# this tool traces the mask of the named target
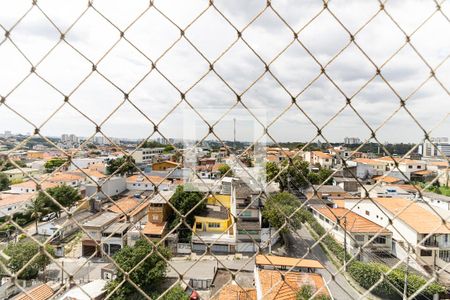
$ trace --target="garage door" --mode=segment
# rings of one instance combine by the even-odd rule
[[[211,247],[211,251],[214,253],[227,253],[229,252],[229,248],[228,245],[214,245]]]
[[[192,251],[195,252],[200,252],[202,253],[206,251],[206,246],[203,244],[192,244]]]
[[[255,253],[257,249],[256,250],[257,246],[252,243],[238,243],[236,247],[236,252],[241,253],[246,252]]]

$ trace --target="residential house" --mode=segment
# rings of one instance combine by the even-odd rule
[[[25,178],[28,178],[29,176],[36,177],[36,175],[40,174],[40,172],[38,169],[28,168],[22,168],[20,169],[17,168],[13,169],[7,170],[1,172],[3,173],[8,177],[9,181],[14,181],[21,180]]]
[[[29,180],[24,182],[16,184],[10,185],[10,189],[8,192],[15,194],[33,193],[38,191],[35,181]],[[46,189],[58,186],[58,185],[59,184],[46,181],[44,181],[40,186],[42,190],[46,190]]]
[[[344,190],[346,192],[357,192],[359,189],[361,183],[356,180],[355,178],[343,177],[333,177],[333,185],[337,186]]]
[[[77,225],[85,222],[94,215],[92,212],[84,210],[80,211],[77,208],[73,213],[70,219],[65,213],[59,218],[55,219],[50,222],[45,223],[38,225],[38,234],[44,236],[51,236],[55,235],[53,239],[60,240],[68,237],[81,229]]]
[[[402,259],[406,256],[405,251],[410,245],[417,262],[417,263],[430,269],[438,269],[447,265],[450,260],[450,223],[444,221],[435,212],[430,210],[426,205],[402,198],[376,198],[372,199],[367,199],[352,201],[354,200],[346,200],[345,207],[381,226],[386,228],[393,233],[393,254]],[[448,276],[444,272],[442,276]]]
[[[167,220],[171,211],[171,209],[168,202],[173,195],[175,191],[163,191],[155,195],[149,200],[148,215],[148,221],[143,228],[142,233],[151,239],[157,240],[163,238],[168,231],[168,227]]]
[[[365,197],[374,198],[411,198],[412,194],[399,186],[395,185],[382,185],[384,186],[376,185],[365,185],[361,188],[360,186],[361,198],[367,198]]]
[[[35,195],[34,193],[26,193],[16,194],[0,193],[0,217],[9,216],[13,215],[15,213],[26,210],[28,205],[30,204]]]
[[[135,223],[140,220],[145,216],[147,211],[148,203],[142,199],[132,196],[127,196],[115,201],[106,210],[122,215],[120,219],[126,221],[130,222]]]
[[[179,165],[180,164],[170,161],[163,161],[161,162],[156,162],[152,164],[152,170],[155,171],[165,171],[173,169],[178,167]]]
[[[380,161],[374,159],[366,158],[357,158],[347,162],[349,166],[354,167],[352,166],[356,166],[356,170],[355,174],[358,178],[363,179],[367,179],[384,174],[386,170],[386,162]]]
[[[389,184],[404,184],[406,180],[403,175],[402,178],[392,176],[384,175],[379,175],[381,176],[377,176],[373,177],[373,180],[377,183],[382,184],[380,185]]]
[[[103,256],[99,248],[97,244],[101,242],[103,235],[103,231],[107,228],[112,224],[117,222],[120,216],[119,214],[112,212],[101,212],[94,217],[87,221],[82,224],[84,230],[88,232],[90,236],[85,235],[82,240],[82,256],[92,256],[95,252],[97,257]]]
[[[308,162],[312,165],[316,166],[319,165],[324,168],[332,168],[334,165],[334,159],[332,155],[321,151],[305,151],[303,154],[303,159]]]
[[[18,295],[10,299],[13,300],[46,300],[52,298],[55,292],[52,287],[45,283],[43,283],[35,286],[29,289],[25,289],[26,293],[22,292]]]
[[[103,200],[119,195],[126,190],[127,186],[126,178],[119,176],[115,176],[110,178],[99,178],[98,181],[94,182],[89,181],[84,184],[87,198],[95,195],[95,199]],[[98,191],[98,186],[102,187],[100,191]]]
[[[422,199],[426,202],[437,208],[442,209],[448,211],[450,211],[450,197],[441,194],[437,194],[432,192],[422,192]]]
[[[85,299],[97,300],[104,299],[106,293],[106,289],[105,289],[107,282],[106,280],[97,279],[85,284],[80,286],[78,285],[73,287],[66,292],[58,299],[61,300],[87,300]]]
[[[347,247],[355,254],[360,246],[364,246],[364,250],[370,250],[373,252],[386,252],[390,253],[392,248],[392,233],[388,230],[377,224],[361,216],[346,208],[332,208],[320,206],[312,206],[312,212],[320,225],[322,225],[327,232],[331,229],[330,234],[338,241],[342,244],[346,243]],[[366,245],[375,235],[376,237],[370,244]]]
[[[127,183],[127,189],[129,190],[150,191],[154,191],[156,185],[159,191],[167,191],[173,188],[171,182],[163,177],[155,176],[132,175],[126,179]]]
[[[392,158],[388,156],[384,157],[378,158],[375,160],[385,162],[387,163],[387,171],[388,171],[392,170],[394,174],[398,172],[399,173],[401,174],[402,178],[406,175],[407,179],[410,179],[411,173],[413,173],[419,171],[426,170],[426,162],[421,160],[417,160],[397,158]],[[394,167],[396,162],[398,164],[398,168]],[[401,171],[401,173],[399,172],[397,171]]]
[[[309,204],[319,203],[320,204],[326,204],[320,201],[323,200],[330,200],[337,203],[336,201],[345,199],[353,197],[339,186],[333,185],[323,185],[321,186],[317,185],[313,185],[313,187],[309,187],[306,191],[305,194],[308,200]],[[315,191],[318,191],[316,196]]]
[[[258,251],[258,247],[257,244],[261,243],[261,217],[260,208],[262,207],[261,194],[253,190],[242,180],[233,181],[233,189],[232,196],[235,200],[232,201],[236,207],[234,211],[237,218],[236,227],[236,252],[247,252],[254,253]]]
[[[320,262],[316,260],[266,255],[257,255],[256,257],[254,274],[255,278],[256,299],[261,300],[275,300],[279,299],[292,300],[296,300],[298,291],[304,286],[307,285],[311,287],[314,294],[322,295],[333,299],[329,289],[321,275],[314,272],[325,268]]]
[[[117,222],[119,223],[114,222],[107,227],[102,231],[102,235],[101,240],[103,247],[104,252],[110,256],[114,255],[117,252],[127,245],[127,232],[131,224],[128,222]]]
[[[234,253],[236,244],[235,234],[233,228],[233,224],[229,209],[219,205],[209,205],[200,213],[195,216],[195,220],[193,228],[192,241],[192,251],[199,252],[205,252],[207,249],[205,242],[211,246],[211,251],[215,253]]]
[[[74,174],[67,172],[57,172],[53,174],[48,178],[44,181],[59,185],[63,185],[64,184],[71,187],[76,188],[80,187],[84,177],[78,174]]]

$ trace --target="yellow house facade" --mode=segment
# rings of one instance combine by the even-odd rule
[[[195,221],[193,231],[198,233],[200,232],[221,233],[226,232],[229,234],[233,234],[233,227],[231,226],[232,222],[231,218],[229,215],[227,219],[223,219],[208,217],[195,216]]]
[[[223,195],[218,194],[214,195],[210,195],[207,200],[207,204],[210,205],[222,206],[226,208],[230,209],[231,205],[231,196],[229,195]]]

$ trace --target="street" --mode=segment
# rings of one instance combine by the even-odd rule
[[[333,274],[337,273],[337,269],[324,252],[319,245],[312,248],[312,253],[308,254],[305,258],[314,259],[319,260],[324,265],[325,269],[318,271],[323,277],[333,295],[334,299],[359,299],[360,293],[349,284],[344,276],[340,273],[335,276],[335,281],[331,280]],[[294,257],[302,257],[307,252],[307,248],[314,244],[315,241],[304,225],[302,228],[296,232],[298,234],[287,234],[288,244],[286,248],[288,255]]]

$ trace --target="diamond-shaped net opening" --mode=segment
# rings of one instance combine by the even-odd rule
[[[448,297],[450,280],[449,97],[449,1],[315,1],[153,1],[130,3],[123,1],[80,1],[69,3],[48,0],[0,3],[0,125],[5,129],[0,138],[0,241],[1,297],[25,299],[361,299],[432,299]]]

